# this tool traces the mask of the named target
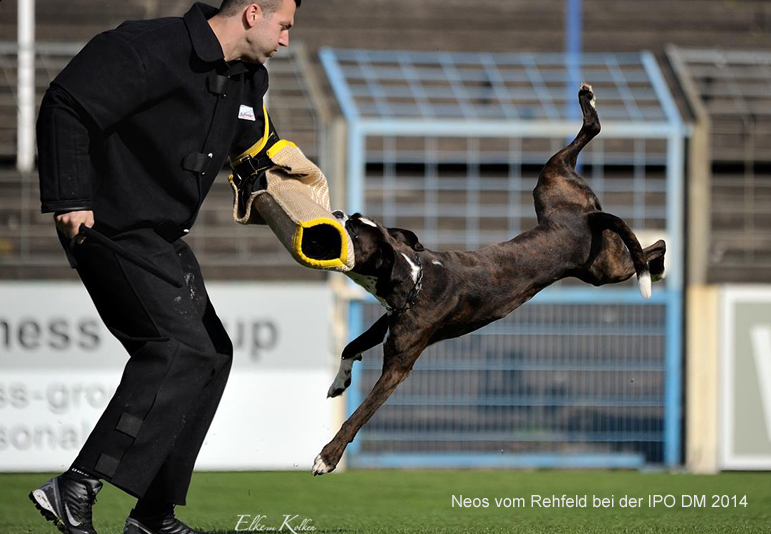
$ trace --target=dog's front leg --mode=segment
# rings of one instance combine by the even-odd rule
[[[425,336],[406,350],[398,351],[392,342],[385,343],[383,373],[362,403],[341,428],[332,440],[322,450],[316,458],[312,471],[314,475],[322,475],[333,471],[339,462],[347,445],[352,441],[359,430],[374,414],[408,375],[413,365],[427,344],[429,336]]]
[[[388,315],[384,313],[370,328],[348,344],[343,351],[340,367],[335,379],[329,389],[327,397],[330,398],[339,396],[350,386],[353,363],[362,359],[360,355],[382,342],[388,330]]]
[[[347,445],[352,441],[359,430],[374,414],[379,407],[384,403],[397,387],[408,375],[410,369],[402,369],[392,368],[385,371],[362,403],[341,428],[332,440],[322,450],[320,454],[316,457],[312,471],[314,475],[322,475],[333,471],[339,462]]]

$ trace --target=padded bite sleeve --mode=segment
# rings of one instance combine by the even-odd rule
[[[344,225],[331,213],[327,181],[321,170],[306,157],[298,147],[286,140],[279,140],[265,152],[274,166],[254,173],[237,185],[232,175],[230,181],[234,196],[234,219],[240,224],[267,224],[296,261],[307,267],[345,272],[354,267],[354,255],[353,246]]]

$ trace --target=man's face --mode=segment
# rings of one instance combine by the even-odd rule
[[[277,52],[280,46],[289,46],[289,30],[293,26],[296,7],[295,0],[282,0],[277,10],[273,12],[260,11],[256,18],[254,26],[247,31],[247,49],[243,59],[256,63],[264,63]]]

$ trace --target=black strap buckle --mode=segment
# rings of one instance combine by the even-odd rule
[[[245,158],[238,164],[232,167],[233,171],[233,180],[235,185],[240,189],[242,184],[250,177],[254,175],[258,175],[275,166],[275,165],[267,155],[261,153],[256,159],[249,156]]]
[[[268,150],[276,144],[280,139],[271,121],[269,124],[269,132],[267,140],[261,150],[254,156],[245,155],[237,165],[231,165],[233,172],[233,181],[237,188],[241,189],[241,185],[246,179],[255,174],[260,174],[276,165],[267,155]]]

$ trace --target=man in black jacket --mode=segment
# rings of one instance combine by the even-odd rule
[[[298,0],[224,0],[220,10],[198,2],[183,17],[130,22],[94,37],[52,83],[43,101],[38,122],[39,168],[43,212],[53,212],[59,238],[104,321],[130,354],[120,385],[70,469],[29,494],[39,511],[66,534],[94,534],[91,515],[94,500],[104,479],[139,499],[126,522],[125,534],[181,534],[195,532],[174,517],[173,506],[184,504],[194,464],[223,392],[232,361],[233,347],[208,297],[195,256],[182,238],[192,226],[205,196],[228,157],[241,154],[262,136],[264,122],[262,101],[269,84],[264,62],[288,42]],[[81,225],[91,229],[87,239],[81,232]]]

